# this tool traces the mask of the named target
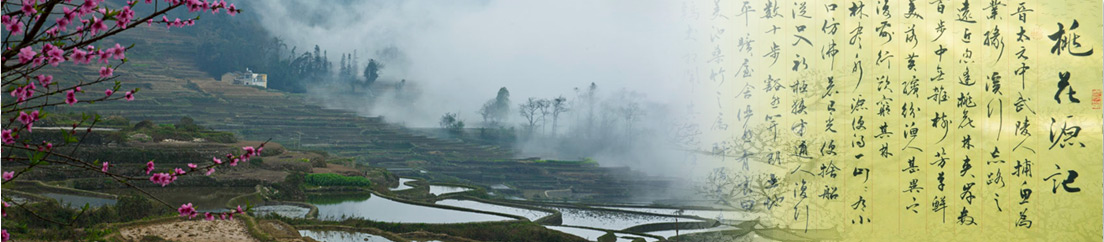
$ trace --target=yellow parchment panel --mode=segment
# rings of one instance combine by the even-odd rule
[[[687,1],[693,15],[688,33],[702,37],[691,41],[698,49],[699,67],[688,72],[701,81],[695,82],[701,127],[711,127],[701,149],[726,158],[726,177],[740,177],[717,199],[730,206],[763,215],[752,229],[758,237],[782,240],[917,240],[994,241],[1011,240],[1094,241],[1102,239],[1102,125],[1102,18],[1100,1],[973,1],[953,0],[881,1]]]

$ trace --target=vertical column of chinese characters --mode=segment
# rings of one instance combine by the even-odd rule
[[[730,171],[732,206],[745,211],[766,212],[773,208],[766,198],[765,191],[772,187],[763,186],[761,178],[763,173],[770,172],[768,166],[764,166],[763,151],[765,144],[760,142],[764,96],[756,83],[763,70],[758,57],[760,38],[755,34],[759,24],[759,10],[753,7],[756,1],[747,0],[724,5],[722,1],[714,1],[715,16],[721,19],[715,21],[717,25],[734,26],[723,30],[722,39],[718,39],[718,45],[724,45],[726,57],[732,72],[712,72],[709,78],[728,78],[727,84],[718,87],[718,102],[731,104],[721,109],[724,114],[718,117],[726,117],[729,130],[724,140],[715,146],[715,152],[722,152],[732,158],[734,171]],[[762,219],[761,223],[769,224],[773,221],[768,217]]]
[[[711,115],[715,121],[710,128],[710,132],[726,134],[731,132],[730,127],[731,122],[727,119],[730,115],[726,113],[731,103],[727,92],[733,84],[726,65],[731,46],[726,40],[728,25],[731,20],[720,1],[712,1],[706,19],[709,26],[701,30],[708,39],[701,41],[709,47],[710,51],[702,60],[709,71],[709,82],[707,86],[712,87],[708,94],[714,96],[713,101],[717,107],[717,111]],[[725,157],[731,149],[731,143],[726,140],[722,140],[713,144],[713,152]]]
[[[878,227],[887,232],[899,233],[901,229],[898,225],[901,213],[898,206],[901,193],[889,192],[904,189],[899,182],[899,164],[896,160],[900,157],[900,152],[895,147],[898,142],[897,129],[896,108],[900,101],[898,95],[901,91],[897,83],[898,67],[900,63],[897,45],[900,37],[896,28],[900,14],[893,11],[896,5],[896,1],[884,0],[877,0],[870,6],[873,13],[871,20],[871,35],[869,48],[873,53],[871,63],[867,70],[872,78],[870,98],[874,115],[868,117],[866,121],[872,131],[870,145],[873,149],[871,172],[875,178],[872,188],[874,192],[870,200],[875,204],[873,218],[879,219]]]
[[[791,121],[794,134],[798,136],[799,141],[794,148],[797,157],[801,159],[800,173],[796,173],[803,178],[796,184],[799,192],[795,194],[795,199],[802,203],[794,209],[797,213],[803,208],[807,211],[808,219],[805,224],[798,225],[813,228],[831,228],[841,222],[843,208],[845,205],[840,197],[843,179],[840,173],[837,134],[835,125],[836,105],[836,97],[840,96],[835,79],[835,60],[839,52],[836,35],[839,29],[838,16],[838,5],[832,1],[797,1],[791,14],[794,18],[791,23],[795,28],[792,46],[801,54],[794,59],[800,64],[796,76],[798,82],[793,85],[800,89],[791,107],[804,112],[799,118]],[[799,216],[795,216],[797,222],[801,222]]]
[[[825,211],[819,213],[825,217],[823,222],[832,226],[850,221],[848,204],[844,195],[848,188],[846,168],[853,166],[847,155],[846,139],[841,139],[843,133],[848,133],[839,120],[846,120],[851,114],[844,105],[849,89],[844,86],[846,58],[841,43],[846,43],[842,21],[846,19],[846,11],[840,6],[842,1],[826,0],[817,2],[813,23],[819,25],[816,35],[814,47],[819,55],[815,63],[817,71],[824,74],[812,77],[817,86],[817,91],[813,98],[817,103],[808,107],[816,113],[815,119],[808,122],[810,137],[816,137],[817,150],[814,154],[817,158],[814,164],[817,178],[821,181],[816,196]]]
[[[816,144],[823,142],[824,137],[815,135],[811,129],[818,120],[823,99],[824,82],[819,81],[828,75],[828,68],[823,68],[816,47],[822,40],[818,38],[819,30],[814,16],[818,15],[815,1],[799,0],[789,3],[787,44],[792,65],[789,69],[789,86],[791,93],[789,103],[788,133],[795,141],[790,143],[788,154],[796,163],[790,175],[796,177],[789,182],[792,187],[791,222],[799,228],[817,227],[822,218],[817,212],[825,205],[814,194],[824,182],[818,175],[817,167],[822,157],[816,151]]]
[[[926,34],[924,39],[929,48],[924,53],[929,63],[925,70],[925,79],[929,91],[925,99],[928,109],[922,112],[926,121],[927,132],[926,146],[931,148],[926,150],[924,158],[932,171],[927,175],[930,184],[928,208],[929,214],[929,228],[933,233],[942,234],[948,234],[952,231],[950,226],[945,226],[954,221],[954,214],[949,205],[953,202],[954,194],[953,172],[955,161],[953,156],[955,148],[951,145],[953,137],[951,116],[954,115],[953,110],[954,104],[951,100],[951,94],[954,88],[954,83],[948,73],[954,69],[954,59],[949,52],[951,45],[948,19],[953,15],[948,7],[950,1],[944,0],[935,0],[928,2],[927,11],[930,20],[926,22],[923,29]]]
[[[1039,57],[1038,38],[1043,36],[1030,34],[1028,30],[1033,25],[1028,25],[1029,19],[1034,20],[1035,12],[1034,3],[1021,2],[1014,4],[1014,11],[1008,16],[1013,19],[1010,24],[1015,27],[1015,43],[1010,42],[1012,51],[1009,62],[1013,63],[1012,74],[1007,86],[1012,90],[1017,90],[1015,96],[1010,97],[1013,111],[1011,115],[1014,129],[1010,141],[1012,146],[1011,151],[1012,158],[1007,159],[1011,167],[1009,186],[1015,190],[1010,196],[1012,200],[1011,210],[1014,214],[1014,226],[1021,230],[1027,230],[1033,228],[1035,216],[1039,211],[1032,198],[1038,190],[1033,188],[1039,184],[1036,180],[1032,170],[1038,159],[1038,138],[1034,138],[1039,122],[1038,114],[1035,108],[1039,92],[1044,86],[1035,81],[1039,76],[1037,69],[1033,70],[1034,63]]]
[[[986,221],[978,231],[1007,231],[1010,227],[1008,185],[1006,181],[1010,148],[1007,144],[1011,133],[1011,122],[1006,118],[1010,113],[1010,101],[1007,97],[1008,89],[1005,80],[1010,73],[1008,67],[1009,56],[1006,46],[1008,6],[1002,1],[984,1],[973,7],[977,10],[977,26],[980,39],[975,52],[976,60],[978,79],[978,86],[984,87],[977,97],[979,113],[975,114],[979,132],[977,148],[980,152],[976,167],[984,183],[978,183],[977,202],[980,206],[976,217],[981,221]]]
[[[789,166],[793,166],[796,157],[790,156],[794,136],[789,133],[788,120],[792,114],[789,99],[794,96],[789,92],[794,90],[789,87],[790,78],[789,57],[796,53],[788,43],[792,29],[788,24],[790,18],[789,9],[789,1],[767,0],[762,3],[761,25],[764,29],[758,32],[767,49],[761,51],[766,76],[755,76],[763,80],[763,88],[767,104],[763,123],[765,130],[759,135],[757,143],[765,144],[760,154],[769,167],[760,179],[763,187],[764,201],[767,212],[778,225],[789,225],[793,220],[793,200],[794,187],[789,181]]]
[[[760,162],[757,149],[752,148],[752,142],[757,133],[757,128],[762,122],[752,120],[760,120],[762,101],[765,97],[760,90],[762,86],[757,84],[757,77],[762,75],[756,71],[760,66],[754,64],[760,62],[756,52],[761,42],[756,34],[759,27],[757,9],[753,8],[754,1],[743,1],[737,4],[736,22],[742,22],[742,28],[737,28],[733,35],[737,36],[736,47],[734,59],[738,66],[734,74],[737,81],[733,87],[736,92],[735,98],[737,105],[730,108],[736,112],[736,119],[738,126],[734,133],[732,141],[734,146],[739,147],[732,152],[743,172],[749,172],[749,162]],[[753,206],[754,202],[750,202],[743,206],[749,209]]]
[[[1080,4],[1071,2],[1043,2],[1037,15],[1029,15],[1028,24],[1034,24],[1042,35],[1039,39],[1038,60],[1034,64],[1039,67],[1038,79],[1040,96],[1035,101],[1040,117],[1037,129],[1040,134],[1037,150],[1041,155],[1037,161],[1034,191],[1030,201],[1037,204],[1045,215],[1033,220],[1033,226],[1043,230],[1061,240],[1083,240],[1099,238],[1099,225],[1101,177],[1100,138],[1101,132],[1100,111],[1093,102],[1101,85],[1101,58],[1095,49],[1100,48],[1101,26],[1099,12],[1082,9]],[[1087,231],[1098,231],[1094,236]]]
[[[855,226],[854,231],[871,231],[873,226],[861,227],[873,223],[872,216],[871,199],[874,189],[872,180],[873,154],[875,150],[868,145],[872,135],[873,131],[867,128],[869,117],[876,113],[869,99],[874,88],[871,71],[873,66],[874,54],[870,32],[873,17],[869,14],[872,12],[864,1],[854,1],[849,3],[846,9],[848,13],[845,22],[847,33],[847,45],[848,65],[847,82],[850,93],[847,103],[848,119],[847,134],[843,136],[848,140],[849,155],[851,170],[848,191],[851,214],[849,223]]]
[[[711,85],[704,83],[702,71],[704,69],[699,54],[702,43],[699,43],[701,13],[697,1],[693,0],[682,1],[682,7],[680,11],[680,19],[685,25],[685,32],[681,39],[683,45],[688,47],[679,60],[684,64],[684,84],[690,87],[689,91],[690,97],[699,97],[708,92]],[[681,117],[680,124],[672,131],[673,141],[676,145],[690,149],[705,149],[703,143],[714,138],[701,130],[702,124],[697,122],[703,119],[699,108],[704,101],[697,98],[692,98],[687,105],[685,116]],[[703,185],[704,189],[697,191],[704,199],[715,199],[719,201],[727,201],[722,197],[717,197],[713,194],[704,192],[713,189],[721,189],[714,187],[716,183]],[[696,152],[687,152],[684,157],[684,162],[697,164],[704,155]],[[575,89],[577,93],[582,92],[579,87]],[[583,94],[579,94],[580,99],[586,98]],[[585,88],[597,88],[593,85]]]
[[[927,2],[920,0],[910,0],[906,2],[901,2],[897,8],[900,15],[897,28],[900,34],[898,38],[898,46],[901,61],[897,68],[898,72],[896,85],[899,85],[899,107],[895,107],[894,114],[900,121],[892,125],[899,133],[899,142],[891,147],[900,152],[897,162],[899,169],[895,171],[900,175],[899,181],[902,187],[899,206],[901,235],[911,237],[922,236],[928,233],[927,224],[927,208],[929,194],[932,188],[927,178],[932,166],[926,162],[926,151],[932,150],[925,144],[930,130],[921,119],[927,110],[925,97],[920,94],[930,86],[928,80],[921,80],[925,75],[929,61],[935,61],[925,54],[928,41],[924,40],[925,24],[931,16],[925,11]]]
[[[758,154],[759,150],[755,148],[752,141],[757,134],[757,128],[761,122],[756,121],[761,113],[761,102],[763,98],[755,83],[759,68],[756,54],[759,40],[754,35],[758,20],[757,10],[753,7],[754,1],[741,1],[734,4],[735,12],[732,22],[737,23],[730,35],[736,37],[734,54],[731,59],[736,69],[732,76],[736,81],[724,90],[734,92],[731,98],[735,101],[733,106],[727,107],[726,111],[730,110],[735,112],[735,127],[727,144],[733,148],[729,151],[735,159],[736,165],[741,176],[738,183],[742,184],[738,192],[742,198],[738,206],[749,211],[759,209],[761,204],[751,187],[752,179],[756,178],[761,168],[761,161]]]
[[[954,120],[954,136],[951,141],[955,145],[945,144],[949,147],[954,147],[954,158],[958,164],[954,168],[953,176],[956,199],[954,209],[955,215],[956,232],[965,233],[976,230],[972,226],[977,226],[980,221],[976,218],[982,205],[976,202],[984,199],[979,184],[980,169],[975,168],[980,162],[984,162],[981,149],[977,147],[979,142],[980,131],[975,122],[980,111],[974,97],[982,92],[976,76],[980,69],[975,56],[981,41],[974,37],[980,26],[975,16],[977,7],[971,4],[969,0],[954,1],[951,29],[952,37],[946,40],[951,42],[951,58],[955,58],[952,78],[955,101],[954,113],[959,114]]]

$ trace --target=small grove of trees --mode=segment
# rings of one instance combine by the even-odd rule
[[[212,76],[217,77],[226,73],[242,71],[247,67],[258,73],[268,74],[268,88],[297,93],[306,92],[306,87],[331,78],[335,74],[332,70],[333,66],[327,56],[327,52],[316,45],[312,50],[302,51],[297,47],[289,47],[287,43],[265,31],[256,18],[232,19],[228,16],[218,15],[196,24],[199,28],[189,28],[184,31],[205,41],[189,47],[195,50],[192,56],[198,68]]]
[[[519,104],[519,114],[527,121],[526,132],[531,135],[537,124],[541,120],[540,116],[542,112],[541,110],[546,108],[547,104],[547,101],[543,99],[529,98],[527,102]]]
[[[529,147],[539,147],[563,156],[589,157],[602,152],[623,152],[638,148],[646,143],[637,142],[644,136],[655,135],[651,126],[641,126],[641,123],[655,123],[649,116],[641,94],[624,90],[611,93],[600,93],[597,84],[591,83],[587,86],[575,89],[575,99],[571,100],[561,94],[552,98],[533,97],[517,105],[515,115],[520,115],[523,121],[519,124],[519,135],[524,135]]]
[[[510,104],[508,90],[504,87],[500,88],[497,96],[485,102],[478,113],[484,118],[479,137],[484,141],[510,145],[517,144],[515,139],[520,137],[527,148],[535,148],[569,157],[589,157],[604,152],[624,152],[650,145],[643,137],[657,135],[653,125],[658,123],[655,115],[649,116],[649,107],[663,112],[663,106],[650,106],[643,102],[644,98],[642,94],[625,90],[610,93],[600,92],[596,83],[589,83],[587,86],[576,88],[572,100],[562,94],[550,98],[530,97],[516,104]],[[511,124],[504,122],[506,114],[521,116],[521,121]],[[517,109],[511,111],[511,106]]]
[[[525,121],[526,133],[531,134],[535,131],[539,124],[542,132],[546,132],[551,117],[552,134],[558,134],[559,121],[563,114],[570,110],[568,99],[562,95],[551,99],[537,98],[529,98],[526,102],[518,104],[518,113]],[[478,112],[483,120],[484,128],[505,127],[504,123],[508,118],[510,111],[510,95],[509,91],[505,86],[499,89],[496,97],[485,102]]]
[[[507,119],[510,111],[510,93],[506,87],[499,88],[499,90],[495,98],[489,100],[483,105],[479,111],[485,126],[489,126],[492,127],[500,125]]]
[[[441,118],[439,125],[444,129],[453,134],[461,134],[465,125],[463,121],[458,117],[458,113],[445,113]]]
[[[558,132],[558,126],[561,115],[570,110],[567,98],[561,96],[552,99],[534,98],[529,98],[526,103],[519,104],[519,113],[527,122],[527,132],[532,134],[539,124],[542,133],[547,133],[547,127],[549,124],[549,118],[551,118],[552,134],[554,137]]]
[[[337,75],[338,82],[343,82],[348,83],[351,92],[356,92],[357,87],[370,88],[372,84],[376,82],[380,76],[380,72],[383,68],[383,64],[374,59],[369,59],[368,63],[362,71],[363,79],[357,76],[357,70],[359,67],[359,58],[355,50],[353,54],[342,54],[341,65]],[[405,84],[405,80],[403,80],[403,84]]]
[[[196,25],[201,28],[189,28],[187,32],[204,40],[201,44],[191,46],[195,49],[193,57],[198,68],[212,76],[220,76],[225,73],[235,72],[250,68],[255,72],[268,74],[268,88],[297,93],[307,92],[306,87],[322,83],[330,79],[337,84],[348,86],[350,93],[362,88],[370,88],[379,78],[384,64],[374,59],[369,59],[368,64],[362,68],[359,63],[359,56],[357,52],[341,54],[340,62],[334,64],[328,57],[328,52],[316,45],[311,49],[304,51],[300,47],[290,46],[283,40],[266,32],[256,18],[249,18],[233,20],[223,16],[216,16]]]
[[[355,50],[353,54],[342,54],[339,70],[336,77],[339,81],[348,83],[351,89],[349,89],[355,92],[356,87],[360,85],[357,75],[355,70],[358,65],[358,58]]]

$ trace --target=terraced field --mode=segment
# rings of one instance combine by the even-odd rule
[[[133,121],[150,120],[156,123],[174,123],[183,117],[191,117],[200,125],[219,130],[233,132],[248,140],[272,140],[292,148],[322,150],[341,156],[358,157],[367,162],[402,161],[412,157],[427,157],[448,160],[506,159],[512,156],[508,150],[454,141],[433,139],[411,134],[400,127],[389,124],[379,117],[362,117],[351,112],[328,109],[314,105],[304,96],[222,82],[195,68],[191,60],[172,57],[189,56],[195,38],[159,28],[145,28],[139,31],[127,32],[115,39],[122,43],[135,43],[135,49],[128,53],[129,63],[115,73],[123,76],[123,89],[142,88],[135,100],[130,102],[114,102],[78,105],[70,111],[94,111],[103,115],[120,115]],[[52,71],[60,80],[81,78],[69,72]],[[103,91],[86,91],[84,98],[98,97]],[[109,86],[103,85],[89,90],[102,90]],[[75,73],[97,73],[93,71],[80,71]]]
[[[431,138],[389,123],[382,117],[365,117],[349,111],[329,109],[317,105],[307,96],[222,82],[196,68],[194,62],[188,58],[195,49],[196,38],[177,31],[167,31],[162,28],[145,28],[135,31],[128,31],[112,40],[122,43],[134,43],[136,47],[127,53],[129,62],[115,73],[124,81],[123,89],[142,88],[133,102],[120,101],[78,105],[64,110],[95,112],[105,116],[120,115],[135,123],[145,119],[160,124],[175,123],[183,117],[193,118],[196,124],[217,130],[235,133],[245,140],[271,140],[291,149],[321,150],[340,157],[350,157],[372,166],[396,169],[396,173],[445,181],[482,185],[486,187],[507,182],[516,189],[512,194],[528,198],[545,198],[547,190],[574,189],[573,195],[555,197],[555,199],[603,196],[623,196],[631,186],[654,184],[612,179],[610,173],[624,173],[623,169],[599,168],[593,164],[575,163],[554,164],[519,161],[510,149],[452,139]],[[95,78],[76,74],[95,74],[96,70],[74,71],[54,70],[45,70],[57,79],[65,81]],[[109,85],[104,84],[97,87],[86,88],[86,93],[77,96],[81,99],[98,98]]]

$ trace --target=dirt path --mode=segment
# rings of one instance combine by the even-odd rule
[[[152,235],[168,240],[186,242],[215,241],[258,241],[248,234],[246,227],[241,220],[223,220],[207,221],[200,219],[193,220],[179,221],[124,228],[120,230],[120,234],[123,239],[129,241],[139,241],[145,236]]]

